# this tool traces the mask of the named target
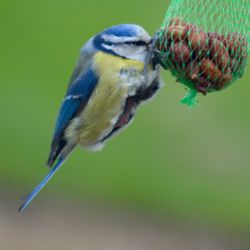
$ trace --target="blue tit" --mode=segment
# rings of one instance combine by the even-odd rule
[[[107,140],[130,124],[135,114],[135,112],[139,104],[153,97],[161,85],[159,77],[159,67],[150,53],[150,48],[152,40],[148,33],[140,26],[132,24],[122,24],[107,29],[93,37],[85,44],[81,50],[80,57],[73,73],[60,109],[54,132],[48,161],[48,165],[51,169],[49,173],[44,179],[25,200],[19,211],[23,211],[62,165],[74,148],[79,145],[86,149],[94,151],[99,150],[103,147]]]

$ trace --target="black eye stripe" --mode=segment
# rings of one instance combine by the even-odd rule
[[[140,47],[138,46],[148,46],[148,43],[147,43],[143,41],[137,41],[133,42],[133,41],[126,42],[122,42],[114,43],[107,41],[106,41],[103,43],[110,46],[113,45],[125,45],[136,46]]]
[[[142,41],[137,41],[133,42],[129,41],[131,42],[124,42],[120,44],[124,44],[136,46],[147,46],[148,44],[146,42]]]

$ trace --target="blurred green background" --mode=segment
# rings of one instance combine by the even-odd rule
[[[35,209],[42,204],[38,198],[47,197],[51,199],[58,196],[62,199],[84,201],[89,200],[106,201],[149,210],[155,214],[216,223],[236,228],[250,228],[250,112],[249,83],[250,71],[249,66],[245,77],[223,92],[199,97],[199,106],[191,110],[186,106],[181,105],[179,101],[186,93],[184,87],[178,85],[168,72],[161,71],[165,86],[154,100],[139,109],[135,120],[131,126],[118,136],[109,141],[103,151],[98,153],[90,153],[77,149],[52,181],[33,203],[30,209]],[[0,110],[1,115],[0,132],[0,182],[2,193],[14,192],[16,200],[11,201],[18,206],[19,197],[31,190],[48,171],[45,166],[56,116],[81,46],[93,35],[107,27],[121,23],[137,23],[153,34],[160,25],[169,1],[155,0],[100,1],[64,0],[30,0],[14,1],[0,0],[0,28],[1,32],[0,45],[0,81],[1,87]]]

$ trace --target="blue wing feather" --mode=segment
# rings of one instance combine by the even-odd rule
[[[55,160],[60,153],[63,148],[66,144],[64,137],[63,139],[64,132],[71,120],[75,118],[84,107],[88,101],[90,97],[98,82],[98,78],[94,70],[89,70],[83,73],[76,78],[69,87],[66,94],[65,98],[61,106],[56,124],[53,138],[51,148],[50,157],[49,155],[48,166],[52,166]]]
[[[98,81],[98,77],[96,75],[94,71],[90,70],[84,74],[76,79],[74,83],[70,86],[68,90],[65,98],[60,109],[59,115],[56,124],[55,131],[55,135],[67,126],[68,122],[73,119],[76,113],[80,107],[84,104],[86,104],[90,97]]]
[[[58,118],[56,124],[54,135],[55,136],[63,131],[67,124],[74,116],[80,106],[81,102],[81,99],[79,98],[75,99],[71,98],[73,99],[68,99],[64,100],[62,106],[61,106]]]

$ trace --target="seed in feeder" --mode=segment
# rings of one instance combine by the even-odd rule
[[[209,43],[210,53],[210,57],[219,68],[221,70],[225,69],[228,65],[229,61],[229,55],[227,50],[223,42],[222,42],[216,38],[212,38],[210,35]]]
[[[230,68],[228,67],[222,75],[221,73],[221,77],[218,80],[214,87],[216,89],[220,90],[224,87],[231,82],[232,78],[232,73]]]
[[[191,80],[197,80],[200,73],[200,67],[198,63],[197,62],[193,62],[188,64],[186,69],[185,72],[186,77],[190,79]]]
[[[167,29],[166,34],[166,38],[167,40],[178,41],[184,41],[187,36],[187,26],[185,25],[180,25],[176,26],[169,26],[165,29]]]
[[[234,57],[235,56],[241,56],[246,55],[247,57],[247,53],[244,52],[247,52],[247,46],[248,44],[246,38],[237,33],[232,33],[227,35],[225,40],[224,41],[225,44],[229,49],[230,56]]]
[[[184,43],[180,42],[176,42],[176,43],[171,44],[170,49],[170,59],[171,57],[173,61],[179,64],[186,63],[190,58],[190,52],[188,46]]]
[[[239,67],[239,63],[237,59],[234,58],[230,60],[230,68],[232,72],[232,73],[237,72]]]
[[[199,77],[195,80],[195,86],[196,90],[204,95],[206,95],[208,91],[212,85],[212,84],[209,80],[204,77],[201,76]]]
[[[188,37],[189,43],[189,45],[193,51],[194,50],[198,55],[204,55],[207,51],[208,50],[207,45],[207,37],[206,33],[201,30],[197,29],[192,29]]]
[[[212,82],[216,81],[220,78],[222,73],[221,72],[215,64],[210,59],[206,59],[206,58],[202,60],[201,65],[201,71],[204,76],[210,81]]]

